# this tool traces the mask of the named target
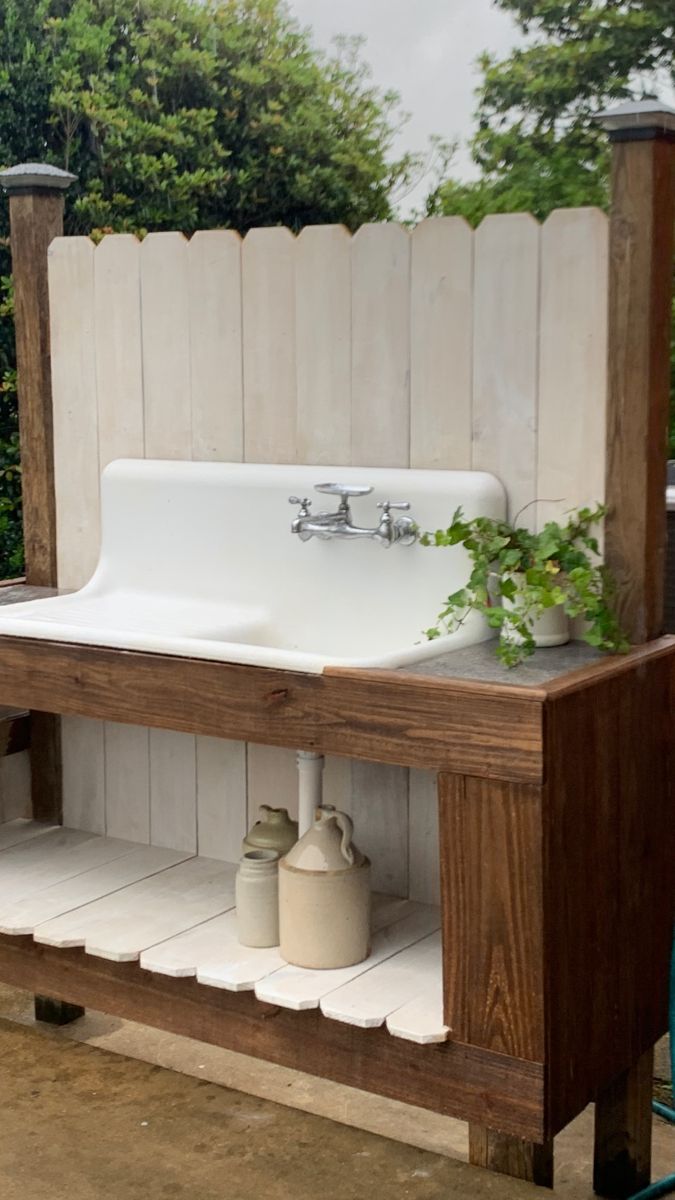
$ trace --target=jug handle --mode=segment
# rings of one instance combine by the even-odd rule
[[[354,864],[355,857],[353,848],[351,844],[353,835],[353,824],[350,817],[346,814],[338,811],[333,814],[336,823],[342,834],[341,849],[342,855],[350,866]]]

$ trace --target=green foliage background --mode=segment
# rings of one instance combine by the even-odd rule
[[[392,161],[390,151],[397,124],[397,96],[373,88],[357,42],[343,41],[331,57],[319,53],[278,0],[0,0],[0,165],[32,160],[47,161],[74,171],[79,179],[67,196],[66,232],[99,235],[106,231],[184,230],[228,225],[244,232],[254,225],[284,224],[296,230],[307,224],[341,222],[351,227],[392,217],[392,196],[406,185],[417,163],[410,155]],[[0,576],[16,575],[22,568],[19,473],[7,204],[0,204],[0,274],[3,288],[0,316]]]

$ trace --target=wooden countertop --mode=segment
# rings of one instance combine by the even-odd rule
[[[0,638],[0,704],[309,750],[372,761],[535,783],[542,780],[544,709],[547,700],[591,685],[597,680],[636,669],[645,659],[675,652],[675,638],[663,638],[618,657],[599,657],[582,643],[541,651],[525,666],[506,671],[497,660],[489,643],[467,648],[403,671],[329,668],[320,675],[127,650],[5,636]],[[16,586],[0,588],[0,605],[53,594],[53,590]]]

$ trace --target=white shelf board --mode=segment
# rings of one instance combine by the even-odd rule
[[[79,831],[15,821],[0,827],[0,933],[33,936],[37,942],[61,948],[83,947],[87,953],[116,961],[139,961],[143,969],[175,977],[195,977],[201,984],[235,991],[254,990],[259,1000],[296,1010],[318,1008],[329,1017],[366,1028],[385,1024],[392,1035],[423,1043],[445,1041],[449,1031],[443,1023],[439,913],[436,907],[385,896],[373,896],[373,951],[364,962],[341,970],[310,971],[284,963],[278,948],[254,949],[241,946],[237,939],[234,887],[236,866],[181,852],[93,835]]]

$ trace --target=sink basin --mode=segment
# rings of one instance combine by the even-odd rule
[[[479,472],[119,460],[106,467],[102,479],[102,546],[98,565],[90,582],[77,593],[16,604],[0,609],[0,634],[133,649],[319,673],[328,665],[392,668],[410,664],[487,638],[490,631],[474,613],[456,633],[428,643],[423,634],[448,594],[462,586],[468,575],[469,558],[462,547],[438,550],[399,544],[386,548],[370,540],[301,540],[289,531],[295,513],[287,499],[293,493],[314,498],[313,511],[337,509],[335,497],[315,495],[313,486],[325,480],[374,485],[373,494],[351,501],[354,524],[376,527],[380,516],[377,500],[410,500],[410,513],[422,530],[446,526],[460,504],[467,515],[504,516],[505,502],[502,486],[494,476]]]

